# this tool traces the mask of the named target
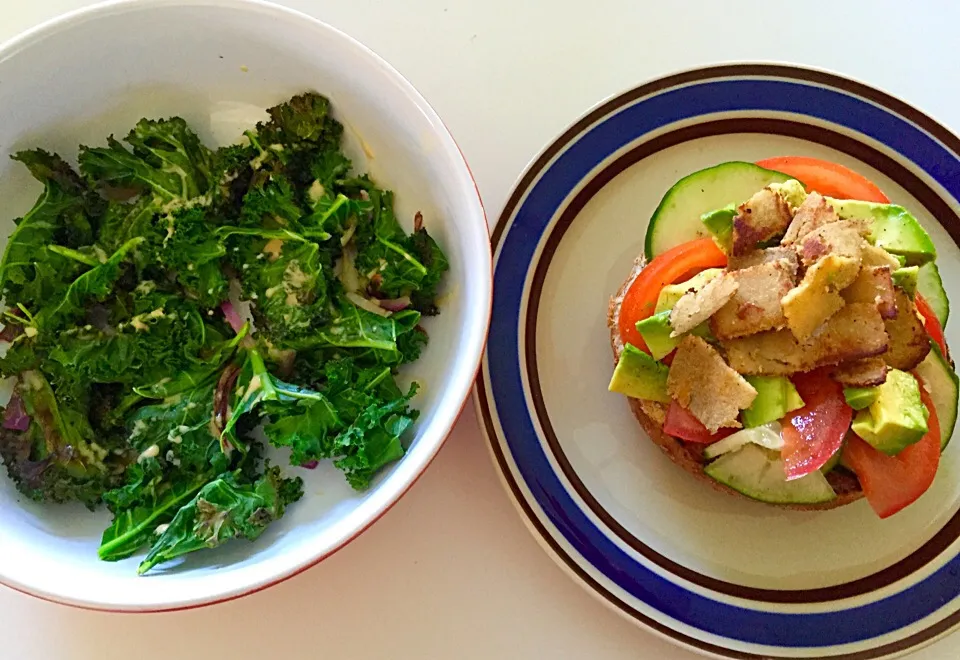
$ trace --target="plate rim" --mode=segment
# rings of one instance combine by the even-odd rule
[[[592,127],[640,99],[688,83],[705,83],[725,78],[770,78],[823,86],[871,102],[913,124],[955,153],[960,154],[960,138],[930,116],[904,101],[886,92],[847,76],[822,69],[781,63],[739,62],[689,68],[648,81],[611,96],[586,111],[536,154],[517,178],[492,230],[491,241],[496,261],[507,226],[536,181],[554,159]],[[694,651],[722,658],[764,658],[772,656],[746,653],[691,637],[671,626],[650,619],[594,580],[557,542],[531,507],[539,505],[528,501],[517,481],[523,478],[512,472],[491,409],[497,409],[485,380],[489,370],[486,351],[474,395],[474,405],[491,457],[507,493],[536,540],[560,566],[586,589],[620,614],[650,629],[659,636]],[[949,615],[945,618],[903,638],[858,651],[829,656],[836,659],[887,658],[914,651],[935,641],[960,624]],[[528,270],[528,278],[535,271],[542,254]],[[780,649],[811,650],[815,647],[784,647]],[[522,296],[525,305],[530,302],[529,291]],[[869,638],[851,644],[871,644]],[[851,138],[861,145],[869,147],[863,140]]]

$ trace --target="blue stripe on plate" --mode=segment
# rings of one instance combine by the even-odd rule
[[[537,437],[522,389],[518,318],[526,278],[537,243],[570,191],[609,155],[647,133],[677,121],[720,112],[751,110],[780,111],[815,117],[858,131],[896,150],[927,172],[956,198],[960,198],[960,170],[956,156],[931,137],[901,117],[847,93],[798,82],[762,79],[725,79],[676,88],[642,100],[602,120],[581,136],[545,171],[518,210],[503,241],[495,272],[495,297],[488,351],[488,370],[497,412],[510,452],[535,500],[567,542],[597,570],[630,594],[677,621],[712,634],[749,643],[783,647],[819,647],[859,642],[898,630],[933,613],[960,594],[960,556],[923,581],[885,599],[867,605],[826,613],[784,613],[762,612],[721,603],[688,590],[652,572],[620,548],[583,513],[557,478]]]

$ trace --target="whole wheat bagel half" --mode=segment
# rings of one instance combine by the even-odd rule
[[[716,481],[705,474],[701,447],[692,443],[686,443],[664,433],[663,429],[666,407],[661,403],[628,398],[631,410],[651,440],[677,465],[715,489],[746,499],[754,500]],[[863,497],[863,492],[857,478],[847,470],[832,470],[825,476],[837,495],[833,501],[817,504],[769,504],[776,507],[800,510],[826,510],[843,506]],[[630,273],[615,295],[610,300],[607,319],[614,362],[618,361],[624,345],[619,333],[619,317],[623,298],[647,263],[642,253],[635,261]]]

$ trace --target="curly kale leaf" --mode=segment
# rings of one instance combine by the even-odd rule
[[[92,233],[90,219],[92,197],[81,179],[59,156],[40,150],[18,152],[11,157],[25,164],[35,178],[44,184],[44,190],[30,211],[16,222],[16,227],[7,242],[0,266],[0,281],[8,302],[15,300],[33,308],[37,302],[44,301],[63,288],[71,276],[75,276],[77,265],[57,254],[44,249],[49,245],[60,242],[75,248],[90,241]]]
[[[361,274],[370,282],[370,287],[380,298],[399,298],[405,296],[411,297],[414,308],[423,313],[432,315],[437,313],[435,301],[439,282],[449,267],[446,257],[438,245],[421,225],[418,217],[414,233],[408,237],[394,215],[392,193],[367,189],[371,204],[369,220],[360,224],[356,232],[357,253],[356,265]]]
[[[113,522],[103,535],[99,552],[101,559],[118,560],[133,554],[153,537],[158,526],[169,523],[180,508],[185,504],[207,483],[230,468],[230,459],[221,452],[219,442],[211,433],[210,427],[213,405],[215,381],[211,379],[206,384],[138,409],[128,421],[129,443],[141,457],[128,468],[124,485],[104,494],[104,499],[114,514]]]
[[[20,374],[15,392],[30,419],[29,427],[24,431],[3,428],[0,432],[0,454],[12,479],[23,493],[35,500],[60,502],[78,500],[92,508],[100,499],[102,492],[111,487],[116,478],[115,462],[123,459],[98,443],[84,411],[67,405],[58,400],[45,376],[37,371],[27,371]]]
[[[40,331],[54,330],[65,320],[73,318],[82,317],[85,311],[85,304],[88,299],[102,300],[111,292],[113,284],[120,277],[122,264],[128,255],[132,251],[146,239],[138,237],[127,241],[101,264],[88,270],[73,281],[64,293],[37,313],[35,324]]]
[[[258,132],[274,143],[295,145],[304,142],[337,148],[342,134],[342,126],[330,116],[330,105],[328,99],[316,93],[305,93],[292,97],[289,101],[267,109],[270,120],[267,124],[258,126]]]
[[[49,354],[52,361],[61,365],[67,376],[89,383],[122,383],[134,389],[169,396],[174,383],[202,371],[217,369],[224,359],[221,354],[225,346],[235,346],[235,340],[225,340],[216,329],[208,326],[196,305],[188,300],[172,295],[154,293],[133,299],[133,315],[107,330],[89,326],[78,327],[62,332]]]
[[[152,196],[158,207],[179,207],[206,194],[210,186],[211,154],[182,118],[174,117],[166,120],[141,120],[125,138],[132,151],[113,137],[108,138],[108,147],[81,147],[79,159],[81,172],[90,180],[101,187],[133,189]]]
[[[249,415],[258,418],[264,413],[263,404],[267,402],[288,403],[300,400],[318,400],[322,395],[310,389],[287,383],[272,375],[268,370],[262,356],[256,348],[247,350],[233,389],[227,394],[230,398],[229,415],[225,417],[220,437],[221,447],[225,453],[229,453],[233,447],[243,452],[247,451],[247,446],[238,435],[236,431],[241,419]]]
[[[422,265],[426,268],[426,272],[420,282],[417,289],[411,294],[412,306],[425,315],[431,316],[439,314],[439,310],[436,303],[437,290],[444,274],[449,270],[449,263],[444,253],[434,239],[428,234],[426,229],[420,228],[409,238],[408,245],[412,253]]]
[[[323,313],[327,295],[323,264],[318,244],[289,230],[242,228],[224,228],[221,233],[237,251],[230,254],[236,267],[240,271],[243,296],[255,302],[254,311],[259,331],[273,338],[291,338],[305,335]]]
[[[226,253],[226,248],[215,232],[217,225],[203,208],[196,207],[176,213],[167,218],[169,230],[163,245],[157,247],[157,262],[174,275],[188,296],[197,300],[203,307],[210,308],[217,306],[228,298],[229,283],[224,273],[222,260]]]
[[[259,537],[270,523],[282,517],[285,507],[303,497],[302,482],[299,478],[289,479],[282,477],[279,468],[273,467],[253,483],[241,483],[235,474],[229,473],[205,485],[189,503],[181,508],[153,545],[138,569],[138,574],[143,574],[159,564],[197,550],[216,547],[231,539],[245,538],[252,541]]]
[[[300,465],[319,460],[333,459],[335,466],[342,470],[351,486],[358,490],[367,489],[374,474],[384,466],[402,457],[405,451],[400,438],[416,418],[417,413],[409,408],[408,403],[418,389],[414,384],[405,395],[397,386],[388,368],[357,369],[348,358],[327,363],[324,387],[319,397],[297,401],[290,405],[269,404],[266,408],[270,423],[265,426],[265,434],[274,446],[291,448],[291,463]]]

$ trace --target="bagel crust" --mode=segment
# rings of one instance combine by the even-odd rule
[[[660,403],[627,398],[631,410],[648,436],[675,464],[715,489],[741,498],[756,501],[716,481],[705,474],[701,448],[694,443],[685,443],[663,432],[663,423],[666,407]],[[817,504],[768,504],[768,506],[797,510],[828,510],[849,504],[863,497],[862,489],[855,475],[844,470],[833,470],[826,475],[837,496],[833,501]],[[647,263],[642,253],[635,261],[629,275],[615,295],[610,300],[607,319],[614,362],[618,361],[624,346],[619,330],[619,317],[624,296]]]

